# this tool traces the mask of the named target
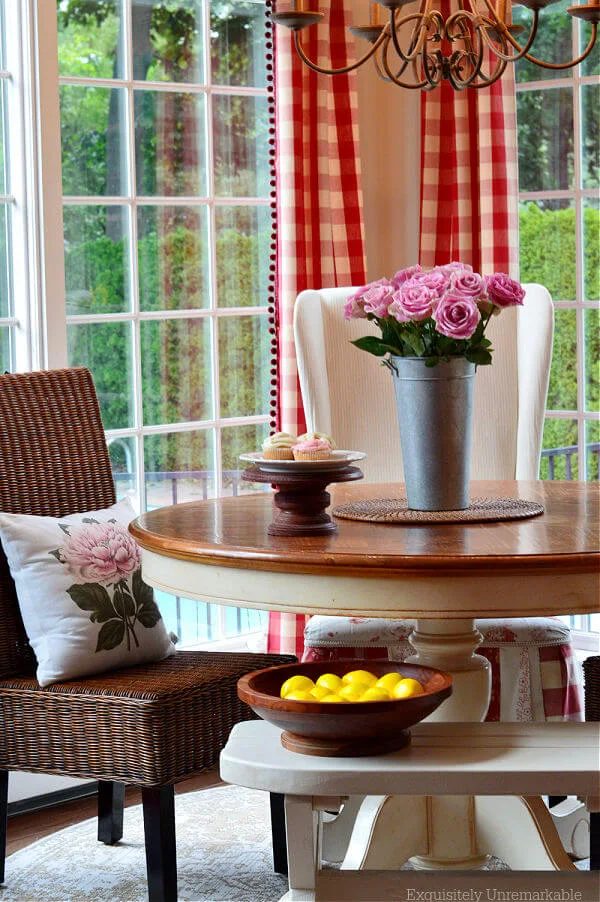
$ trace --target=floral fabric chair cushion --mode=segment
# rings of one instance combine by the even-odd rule
[[[521,722],[570,720],[583,721],[583,682],[581,668],[573,649],[569,627],[557,618],[504,618],[477,620],[476,624],[484,638],[478,652],[490,661],[492,677],[491,699],[486,721]],[[313,616],[306,625],[303,661],[355,660],[359,659],[404,661],[413,651],[408,640],[414,622],[410,620]]]
[[[124,500],[106,509],[58,518],[0,513],[0,538],[14,580],[24,626],[38,662],[37,677],[41,686],[110,670],[163,659],[175,651],[155,601],[152,589],[141,580],[140,550],[126,528],[135,515],[129,500]]]

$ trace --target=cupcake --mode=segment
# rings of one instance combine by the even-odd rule
[[[293,445],[293,456],[295,460],[302,460],[306,461],[315,460],[325,460],[329,458],[331,453],[331,446],[329,442],[323,439],[317,438],[311,438],[304,441],[298,442]]]
[[[316,432],[308,432],[298,437],[298,443],[312,439],[318,439],[326,441],[329,445],[331,450],[336,450],[337,446],[332,437],[326,433]]]
[[[298,439],[290,433],[284,432],[278,432],[270,436],[263,442],[263,458],[273,460],[294,460],[294,455],[292,449],[293,445],[297,444]]]

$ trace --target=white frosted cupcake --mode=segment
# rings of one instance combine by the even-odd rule
[[[319,432],[309,432],[311,433],[306,433],[298,437],[297,441],[299,442],[308,441],[314,439],[322,440],[328,443],[331,450],[336,450],[337,446],[335,442],[331,436],[327,434]]]
[[[263,443],[263,455],[265,459],[278,460],[293,460],[294,456],[292,448],[297,443],[298,439],[290,433],[284,432],[279,432],[268,437]]]

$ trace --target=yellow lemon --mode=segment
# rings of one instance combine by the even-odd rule
[[[280,695],[282,698],[286,698],[290,693],[299,690],[310,691],[314,686],[313,681],[308,677],[301,675],[294,675],[284,682],[281,688]]]
[[[390,700],[391,697],[388,691],[383,688],[376,686],[370,688],[364,693],[360,699],[361,702]]]
[[[336,693],[330,693],[319,699],[323,703],[341,703],[345,700]]]
[[[339,694],[345,701],[351,702],[360,701],[363,695],[369,687],[363,683],[353,682],[345,685],[340,689]]]
[[[324,687],[335,694],[342,684],[342,679],[338,676],[332,673],[325,673],[318,677],[315,685]]]
[[[365,685],[368,687],[374,686],[377,680],[375,675],[365,670],[354,670],[356,671],[351,671],[345,674],[342,681],[346,684],[358,683]]]
[[[396,672],[388,672],[378,679],[375,685],[386,690],[391,693],[396,684],[399,683],[402,678],[401,674]]]
[[[397,699],[407,698],[423,694],[424,691],[422,686],[418,681],[411,678],[404,678],[393,688],[393,697]]]
[[[305,690],[301,689],[291,690],[285,697],[285,700],[304,701],[309,701],[313,702],[317,701],[310,691]]]
[[[316,701],[322,700],[326,696],[330,694],[330,689],[324,686],[317,683],[311,691],[310,689],[310,694]]]

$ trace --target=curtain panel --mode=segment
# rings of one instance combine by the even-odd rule
[[[297,371],[293,334],[293,311],[297,294],[306,289],[365,284],[366,271],[357,113],[356,73],[332,77],[316,74],[301,62],[294,47],[292,34],[275,27],[275,85],[277,166],[276,179],[277,215],[277,331],[278,353],[278,428],[297,434],[306,430]],[[329,22],[303,32],[303,43],[310,58],[328,66],[330,57],[335,68],[345,66],[353,57],[352,39],[346,30],[351,18],[345,0],[332,4]],[[305,616],[271,613],[269,617],[268,650],[302,654]]]
[[[516,99],[514,65],[509,63],[502,77],[490,87],[456,91],[446,82],[421,96],[421,198],[420,263],[426,269],[455,260],[471,264],[475,270],[487,274],[500,270],[518,279],[518,173]],[[442,6],[442,13],[449,16],[451,5],[446,1]],[[486,71],[492,68],[487,50]]]

